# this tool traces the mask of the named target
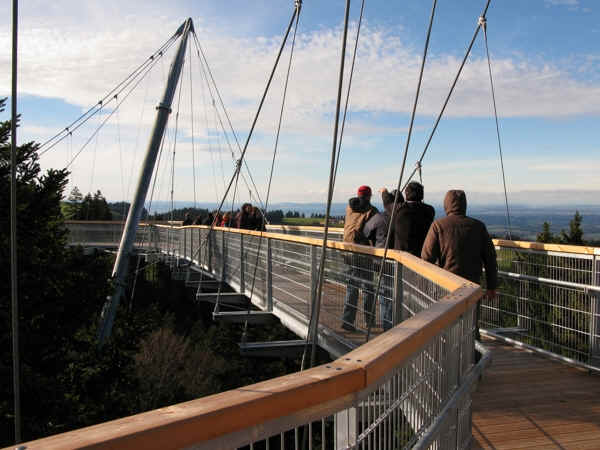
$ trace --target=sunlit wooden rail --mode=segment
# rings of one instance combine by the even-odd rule
[[[471,393],[484,364],[474,365],[473,327],[475,306],[483,293],[478,286],[402,252],[391,252],[389,261],[381,261],[381,250],[330,241],[328,245],[328,264],[340,266],[327,275],[329,280],[339,282],[337,270],[358,261],[346,258],[359,256],[366,260],[357,262],[363,269],[381,264],[401,265],[401,274],[418,281],[413,290],[407,289],[397,292],[422,307],[412,315],[408,314],[392,329],[328,364],[254,385],[28,443],[27,448],[208,448],[239,448],[250,444],[255,448],[300,448],[305,441],[308,448],[411,448],[415,446],[443,448],[451,441],[453,448],[468,448],[471,441]],[[227,277],[227,266],[224,272],[213,266],[233,254],[234,242],[242,242],[250,257],[237,271],[252,273],[242,266],[258,254],[258,239],[272,239],[271,245],[264,242],[265,248],[289,250],[288,245],[306,247],[304,254],[310,256],[321,242],[317,239],[295,236],[239,230],[217,229],[213,237],[222,243],[207,255],[189,253],[180,247],[176,252],[183,258],[189,258],[216,275]],[[274,275],[280,262],[276,250],[272,269]],[[284,263],[301,269],[297,258]],[[195,245],[179,234],[191,250]],[[437,298],[426,299],[433,294],[444,294]],[[419,287],[430,291],[419,294]],[[200,234],[201,227],[190,231]],[[279,301],[274,293],[273,303]]]

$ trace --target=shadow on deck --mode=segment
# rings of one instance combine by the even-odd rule
[[[472,449],[600,449],[600,376],[545,358],[527,350],[517,348],[486,337],[483,342],[492,352],[492,364],[486,371],[473,398],[473,416],[472,420],[473,442]]]

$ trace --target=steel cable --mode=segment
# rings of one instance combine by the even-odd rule
[[[133,86],[125,95],[121,101],[117,101],[117,104],[113,110],[101,123],[94,131],[92,134],[74,156],[65,168],[69,168],[77,158],[82,151],[84,150],[94,137],[112,116],[119,108],[121,104],[122,104],[144,79],[154,66],[153,65],[147,68],[145,73],[141,76]],[[44,152],[40,153],[40,157],[44,153],[50,149],[48,149]],[[102,110],[102,105],[101,107],[98,111]]]
[[[427,57],[432,28],[437,4],[437,0],[433,0],[428,29],[421,64],[418,82],[413,105],[407,138],[404,151],[402,164],[397,187],[395,195],[387,231],[384,252],[378,276],[374,300],[371,306],[370,317],[375,317],[375,309],[381,286],[381,281],[382,277],[390,241],[391,233],[393,228],[392,224],[394,219],[399,197],[401,190],[402,180],[404,172],[413,129],[417,106],[421,88],[423,75]],[[375,320],[368,319],[368,324],[366,340],[368,341],[370,338],[372,324]]]
[[[350,9],[350,0],[346,0],[341,56],[335,117],[329,181],[327,205],[325,219],[324,233],[321,252],[321,257],[319,266],[318,285],[316,298],[312,306],[308,332],[302,359],[301,371],[305,367],[308,343],[312,340],[310,364],[310,367],[314,366],[316,355],[316,346],[318,331],[318,327],[324,277],[324,269],[327,245],[327,241],[329,226],[329,220],[334,187],[335,167],[338,134],[344,71],[347,37],[349,13]]]
[[[334,173],[334,178],[333,183],[335,188],[335,183],[337,175],[339,161],[341,153],[342,142],[344,133],[350,94],[354,71],[358,45],[363,15],[364,10],[365,0],[362,0],[360,14],[358,23],[352,62],[349,77],[344,110],[340,134],[337,154]]]
[[[400,193],[406,186],[402,187],[402,179],[406,161],[409,141],[413,126],[416,108],[416,104],[418,99],[423,69],[435,10],[437,0],[434,0],[427,39],[421,69],[421,73],[411,119],[409,131],[402,166],[390,219],[382,263],[379,273],[375,295],[374,307],[376,304],[381,286],[381,281],[384,265],[389,247],[392,226]],[[428,149],[434,134],[446,108],[475,41],[482,24],[478,23],[472,39],[453,82],[443,105],[442,109],[437,118],[433,129],[429,137],[425,148],[412,175],[419,169],[423,159]],[[487,0],[487,2],[481,17],[485,17],[488,8],[491,0]],[[371,325],[369,324],[366,341],[370,340]]]
[[[40,145],[40,151],[39,155],[42,156],[61,142],[71,133],[79,128],[95,115],[108,103],[115,99],[115,94],[119,95],[142,74],[142,78],[147,72],[148,67],[152,67],[158,59],[161,59],[164,54],[176,40],[177,34],[171,37],[171,38],[128,76],[93,106],[62,130],[52,137]]]
[[[267,192],[265,202],[265,210],[263,215],[262,213],[262,223],[252,281],[250,293],[250,300],[248,309],[248,313],[250,313],[250,308],[255,286],[256,275],[262,244],[262,239],[264,231],[266,227],[266,214],[268,210],[274,168],[277,152],[283,116],[287,94],[288,85],[295,45],[301,10],[301,3],[299,3],[295,26],[291,46],[282,99],[279,118],[277,128],[272,160],[268,182]],[[244,329],[244,333],[246,333],[248,322],[245,320]]]
[[[436,130],[452,95],[455,87],[461,74],[481,27],[479,21],[477,26],[458,71],[456,75],[440,112],[436,120],[433,128],[429,136],[424,149],[418,161],[421,165],[428,150]],[[485,16],[489,7],[491,0],[487,0],[486,5],[480,17],[486,18]],[[410,181],[416,172],[416,168],[402,189],[403,190]]]
[[[237,136],[233,127],[228,113],[221,96],[220,92],[212,74],[212,73],[204,52],[194,31],[193,36],[197,47],[199,59],[201,54],[206,66],[206,68],[215,89],[217,96],[237,145],[238,149],[241,154],[241,148]],[[264,206],[258,189],[255,183],[249,167],[246,161],[244,159],[244,166],[249,177],[264,214]],[[218,116],[226,139],[229,145],[229,141],[220,117],[220,115]],[[248,189],[251,190],[243,174],[241,175]]]
[[[269,77],[260,101],[242,151],[240,158],[236,164],[236,167],[225,192],[218,206],[216,214],[220,214],[224,203],[239,172],[240,172],[245,155],[256,124],[260,115],[261,111],[280,59],[281,55],[286,43],[297,13],[297,8],[295,7],[294,9],[282,41]],[[210,227],[207,237],[197,251],[196,254],[200,251],[200,247],[207,243],[214,230],[214,221]]]
[[[512,240],[512,230],[509,209],[507,191],[502,149],[498,117],[495,94],[495,90],[493,81],[491,63],[488,44],[487,29],[487,21],[483,15],[480,20],[483,30],[486,51],[491,91],[493,104],[497,138],[499,153],[505,200],[507,225],[507,232],[509,240]]]

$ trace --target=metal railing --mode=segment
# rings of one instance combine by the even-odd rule
[[[480,326],[485,333],[569,362],[596,370],[600,369],[600,248],[495,240],[498,259],[500,284],[497,299],[483,299]],[[386,314],[381,310],[390,307],[386,300],[392,300],[393,324],[398,323],[402,318],[409,317],[427,305],[426,295],[400,296],[401,302],[390,288],[395,286],[393,279],[402,278],[400,289],[424,292],[418,286],[419,280],[410,281],[410,271],[398,277],[397,272],[405,269],[386,262],[382,293],[384,308],[377,307],[376,327],[384,325]],[[357,273],[366,277],[349,277],[369,303],[373,282],[364,282],[364,278],[375,281],[372,262],[366,261],[360,264]],[[298,236],[323,237],[320,227],[269,226],[270,231]],[[364,332],[366,327],[364,302],[360,301],[357,306],[358,330]],[[99,241],[103,228],[96,225],[94,238],[87,229],[88,237]],[[341,240],[343,232],[333,228],[330,240]],[[347,275],[338,270],[337,277],[342,279]],[[338,298],[338,312],[343,301]]]
[[[261,307],[267,305],[271,310],[282,304],[308,318],[311,314],[311,306],[315,294],[313,288],[321,253],[321,240],[286,234],[263,233],[223,228],[214,229],[208,241],[209,227],[177,227],[156,226],[151,234],[158,241],[152,241],[151,246],[158,248],[165,254],[191,260],[213,274],[217,278],[235,288],[238,292],[248,295],[254,303]],[[366,335],[370,319],[375,333],[396,325],[404,318],[412,317],[448,294],[449,290],[424,277],[412,268],[390,257],[384,262],[378,252],[369,247],[353,246],[356,251],[352,252],[346,250],[347,245],[332,241],[326,255],[324,289],[321,313],[321,323],[323,327],[335,332],[345,329]],[[374,299],[380,264],[384,265],[380,296]]]
[[[587,247],[495,240],[499,270],[499,283],[498,295],[495,299],[482,301],[480,328],[486,333],[533,349],[568,362],[600,371],[600,314],[599,259],[600,249]]]
[[[596,371],[600,370],[600,248],[580,246],[498,240],[494,240],[497,252],[499,271],[499,281],[498,296],[494,299],[483,298],[479,325],[484,333],[514,344],[520,345],[561,360]],[[319,236],[319,227],[284,227],[284,232],[304,235]],[[341,239],[342,231],[337,229],[332,239]]]
[[[362,306],[375,281],[374,273],[384,263],[383,298],[394,302],[393,318],[399,325],[326,365],[223,393],[29,443],[26,448],[66,448],[89,445],[140,448],[277,448],[310,449],[469,448],[471,439],[471,391],[490,355],[485,354],[480,364],[474,366],[474,310],[482,294],[479,287],[403,252],[390,251],[386,261],[382,261],[382,250],[330,241],[327,252],[322,327],[339,328],[348,290],[355,287],[358,292],[355,327],[364,331],[371,312]],[[282,306],[310,315],[313,280],[322,242],[299,236],[228,229],[215,229],[209,236],[207,227],[150,227],[151,246],[172,257],[187,259],[248,294],[251,288],[256,263],[255,304],[267,309]],[[378,309],[375,320],[379,327],[385,314]]]

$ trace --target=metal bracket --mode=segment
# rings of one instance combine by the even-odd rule
[[[169,106],[162,103],[160,103],[156,106],[156,110],[164,110],[168,112],[169,114],[173,111],[172,110]]]
[[[478,26],[482,27],[485,32],[486,30],[487,24],[487,20],[485,16],[480,16],[478,19]]]

